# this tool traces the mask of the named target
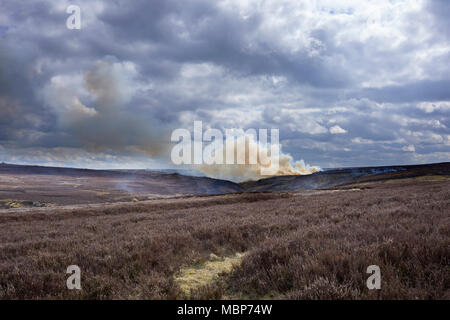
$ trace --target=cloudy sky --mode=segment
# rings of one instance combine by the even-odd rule
[[[0,161],[19,163],[89,167],[165,167],[165,147],[174,128],[192,128],[194,120],[202,120],[206,128],[279,128],[283,151],[312,165],[327,167],[402,164],[450,161],[450,0],[309,1],[212,1],[132,0],[99,1],[1,0],[0,5]],[[66,26],[67,8],[71,3],[81,7],[81,30],[69,30]]]

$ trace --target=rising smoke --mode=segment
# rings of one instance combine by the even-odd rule
[[[131,64],[106,61],[99,61],[93,68],[84,73],[80,80],[75,83],[67,83],[66,79],[54,78],[47,92],[47,98],[58,114],[60,127],[65,132],[85,149],[91,152],[111,152],[129,154],[143,154],[153,158],[164,157],[168,151],[167,138],[171,132],[169,127],[149,117],[144,117],[133,110],[131,101],[136,90],[133,78],[135,71]]]
[[[241,136],[236,139],[234,144],[234,139],[227,139],[222,149],[216,151],[225,155],[227,150],[233,150],[235,159],[241,158],[245,159],[245,164],[228,164],[194,165],[193,167],[210,177],[238,182],[266,178],[269,176],[260,174],[263,167],[277,173],[270,176],[295,175],[306,175],[321,171],[320,167],[307,165],[303,160],[294,162],[291,156],[281,152],[281,145],[278,157],[270,161],[270,157],[268,157],[269,163],[260,157],[261,154],[266,155],[270,154],[271,145],[258,142],[251,136]],[[250,164],[250,156],[253,152],[257,157],[256,164]]]
[[[143,118],[141,113],[133,112],[132,99],[137,86],[133,79],[136,75],[133,65],[114,61],[99,61],[91,69],[84,73],[78,82],[61,78],[52,79],[51,83],[47,90],[46,98],[49,103],[57,112],[61,129],[85,149],[91,152],[109,152],[131,154],[144,154],[153,159],[164,161],[170,161],[170,133],[175,125],[160,122],[150,117]],[[259,158],[257,164],[229,165],[222,164],[202,165],[197,165],[193,167],[210,177],[236,181],[254,180],[265,177],[261,175],[261,168],[273,166],[273,162],[264,167]],[[318,167],[306,165],[303,160],[294,163],[291,156],[280,152],[278,159],[279,169],[275,175],[298,175],[309,174],[319,171]],[[271,146],[260,144],[252,139],[240,137],[234,146],[236,157],[242,148],[242,143],[247,147],[242,150],[247,150],[245,156],[248,160],[248,150],[256,150],[267,153]],[[234,148],[227,141],[226,148]]]

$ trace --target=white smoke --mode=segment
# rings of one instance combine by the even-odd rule
[[[53,107],[58,116],[59,124],[63,130],[81,144],[83,148],[95,153],[106,152],[119,152],[127,154],[144,154],[152,158],[163,159],[167,157],[170,151],[169,137],[170,125],[161,123],[154,119],[148,117],[144,118],[129,108],[129,104],[138,87],[136,82],[137,72],[134,65],[129,62],[108,61],[99,61],[89,70],[82,74],[53,77],[46,89],[45,98],[49,105]],[[269,163],[263,161],[258,157],[256,164],[249,164],[249,155],[254,151],[258,154],[270,154],[271,146],[255,141],[252,136],[239,136],[232,144],[227,139],[222,150],[216,151],[225,153],[230,148],[234,150],[235,158],[244,157],[246,164],[227,164],[197,165],[193,167],[210,177],[236,181],[255,180],[269,176],[261,175],[261,169],[274,169],[275,175],[300,175],[309,174],[320,171],[319,167],[306,165],[303,160],[294,162],[291,156],[280,151],[278,157]]]
[[[306,175],[321,171],[321,168],[317,166],[312,166],[305,164],[304,160],[296,161],[288,154],[281,153],[281,145],[278,157],[269,156],[269,164],[258,155],[268,155],[270,154],[271,145],[258,142],[251,136],[241,136],[236,139],[234,144],[234,139],[229,140],[227,139],[223,148],[216,151],[225,155],[227,150],[234,150],[235,159],[241,158],[245,160],[245,164],[211,164],[193,165],[194,168],[202,172],[209,177],[239,182],[251,180],[256,180],[269,177],[261,174],[262,168],[277,172],[271,176],[295,175]],[[249,164],[250,156],[252,152],[258,156],[255,164]]]

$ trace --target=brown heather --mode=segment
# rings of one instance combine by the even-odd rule
[[[188,297],[209,299],[230,298],[343,299],[450,299],[450,181],[417,181],[409,180],[386,183],[365,184],[361,190],[321,191],[268,194],[244,194],[147,201],[126,204],[2,210],[0,214],[0,299],[172,299]],[[174,279],[183,267],[203,265],[212,254],[224,257],[246,252],[240,264],[208,284],[194,290],[187,296]],[[366,267],[374,264],[380,266],[382,275],[381,290],[368,290],[366,286]],[[67,290],[66,285],[66,267],[73,264],[80,266],[82,290]]]

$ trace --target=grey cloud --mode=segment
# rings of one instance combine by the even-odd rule
[[[116,38],[128,41],[146,41],[155,46],[155,52],[161,60],[170,60],[177,63],[196,62],[209,62],[224,66],[232,72],[241,76],[260,75],[282,75],[287,76],[294,81],[320,87],[341,87],[347,82],[347,75],[338,65],[320,57],[309,57],[305,51],[293,54],[288,52],[277,43],[277,38],[266,37],[257,30],[262,18],[255,11],[250,18],[243,19],[237,11],[230,10],[222,11],[218,8],[216,3],[209,1],[194,1],[187,4],[181,4],[175,1],[138,1],[133,7],[129,7],[123,12],[124,2],[118,2],[116,6],[110,6],[99,18],[109,25]],[[127,24],[127,28],[123,28],[123,24]]]
[[[378,102],[392,102],[397,103],[408,102],[431,101],[443,101],[450,100],[450,80],[444,79],[436,81],[428,80],[419,81],[405,85],[387,86],[377,89],[366,89],[361,92],[354,96],[365,97]]]
[[[55,157],[53,161],[67,161],[67,154],[73,152],[75,160],[91,154],[113,155],[140,157],[142,152],[153,158],[166,142],[171,129],[191,124],[187,120],[197,119],[215,127],[280,128],[281,138],[285,143],[283,150],[309,163],[324,166],[408,163],[440,160],[450,152],[448,142],[450,119],[448,108],[428,110],[418,109],[418,104],[450,100],[449,53],[444,50],[450,46],[448,11],[450,6],[447,1],[429,1],[421,10],[402,13],[382,12],[380,25],[372,30],[364,11],[366,3],[358,3],[353,10],[338,8],[326,16],[322,11],[289,15],[301,6],[298,2],[286,3],[284,8],[278,3],[251,4],[245,15],[238,1],[228,8],[211,1],[113,1],[103,2],[103,10],[92,1],[79,1],[85,21],[81,30],[67,30],[65,8],[49,1],[22,2],[7,0],[2,2],[0,16],[0,142],[3,157],[14,153],[17,159],[33,159],[64,149],[65,157]],[[124,67],[118,76],[98,69],[98,63],[124,66],[128,63],[133,67],[131,83],[125,84],[128,70]],[[332,134],[329,129],[337,125],[346,130],[344,134]],[[403,147],[414,144],[416,152],[404,152]],[[36,158],[30,156],[32,149]]]
[[[435,17],[434,24],[436,28],[436,32],[445,35],[446,37],[450,37],[450,22],[449,18],[450,14],[450,5],[449,1],[445,0],[428,0],[428,7],[430,11]]]

